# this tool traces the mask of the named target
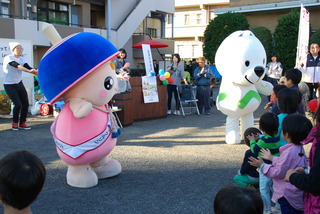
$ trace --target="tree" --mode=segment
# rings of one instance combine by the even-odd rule
[[[223,14],[222,14],[210,21],[204,33],[203,53],[209,62],[214,62],[214,58],[217,50],[220,45],[224,39],[232,33],[238,30],[247,30],[249,29],[249,25],[246,18],[243,14],[239,13],[235,13],[230,12]]]
[[[271,31],[266,27],[254,27],[256,28],[252,28],[251,30],[254,34],[260,41],[263,45],[266,51],[267,58],[266,60],[270,59],[273,50],[272,47],[273,40]]]
[[[295,64],[297,48],[298,35],[299,29],[299,25],[300,13],[294,10],[291,11],[291,12],[287,14],[280,17],[278,21],[278,24],[276,28],[274,33],[275,49],[279,57],[279,61],[282,63],[284,70],[285,71],[291,68],[294,68]]]
[[[316,43],[320,44],[320,30],[319,28],[316,32],[312,33],[310,40],[310,44],[315,43]]]

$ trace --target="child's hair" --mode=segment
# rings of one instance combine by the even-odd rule
[[[267,134],[271,136],[273,136],[277,134],[278,132],[279,121],[277,115],[271,112],[265,112],[260,118],[259,122],[259,126],[260,130],[261,130]]]
[[[214,210],[215,214],[263,214],[263,204],[262,199],[258,191],[250,188],[235,186],[229,186],[225,187],[218,192],[214,200]]]
[[[299,105],[301,101],[301,96],[299,91],[291,88],[284,88],[279,91],[277,96],[278,102],[278,106],[281,112],[282,113],[286,113],[291,114],[297,112]]]
[[[0,194],[3,203],[12,207],[16,209],[21,210],[31,205],[31,203],[35,200],[42,189],[44,184],[46,173],[45,167],[42,162],[38,157],[31,153],[27,151],[17,151],[9,154],[4,157],[0,160]]]
[[[276,97],[277,97],[280,90],[286,88],[288,88],[284,85],[276,85],[273,87],[273,91]]]
[[[290,69],[285,72],[285,78],[286,76],[287,80],[291,80],[294,85],[298,85],[300,83],[302,76],[302,72],[300,70],[296,69]]]
[[[304,140],[308,135],[312,128],[312,124],[310,120],[304,116],[303,116],[299,114],[292,114],[285,117],[282,123],[282,130],[284,135],[288,134],[291,139],[292,143],[297,144],[295,145],[300,145],[300,142]]]
[[[249,140],[246,136],[253,134],[262,134],[262,132],[258,129],[254,127],[249,127],[251,128],[247,128],[244,133],[244,141],[246,145],[250,147],[250,142]]]

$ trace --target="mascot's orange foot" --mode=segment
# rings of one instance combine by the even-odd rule
[[[87,165],[79,166],[75,166],[69,165],[67,175],[67,182],[70,186],[82,188],[88,188],[96,186],[98,183],[98,178],[95,172],[91,170],[89,166]]]
[[[92,164],[90,164],[91,169],[95,172],[98,177],[98,179],[110,178],[111,177],[118,175],[122,170],[121,164],[116,160],[114,159],[110,159],[106,157]]]

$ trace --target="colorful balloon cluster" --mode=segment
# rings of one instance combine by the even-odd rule
[[[174,83],[174,80],[171,76],[170,78],[170,74],[169,72],[165,72],[164,69],[160,69],[159,72],[159,78],[162,82],[163,85],[166,85]]]

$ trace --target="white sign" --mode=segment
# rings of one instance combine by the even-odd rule
[[[142,88],[144,100],[144,103],[148,103],[159,102],[159,100],[157,88],[157,81],[156,76],[143,76],[142,79]]]
[[[146,74],[147,76],[151,76],[151,72],[155,72],[153,66],[153,62],[152,55],[150,47],[150,45],[146,44],[142,44],[142,47],[144,59]]]
[[[299,28],[298,41],[297,48],[296,63],[296,67],[301,67],[302,63],[305,67],[308,52],[309,36],[309,28],[310,26],[309,13],[303,6],[301,3],[300,19]]]
[[[3,81],[4,74],[3,69],[3,60],[6,55],[11,54],[11,52],[9,46],[9,42],[18,42],[22,45],[23,49],[23,56],[27,62],[32,68],[33,66],[33,44],[30,40],[26,40],[6,39],[0,38],[0,91],[4,90]],[[34,76],[31,74],[24,72],[22,72],[22,80],[25,86],[28,93],[30,106],[31,105],[33,105],[34,97]]]

